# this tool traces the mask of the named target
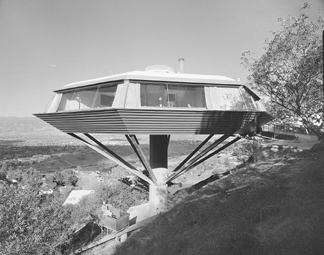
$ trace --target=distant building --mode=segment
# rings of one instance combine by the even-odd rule
[[[63,204],[63,205],[70,204],[78,204],[82,198],[86,196],[92,194],[90,193],[94,193],[94,190],[73,190],[69,195]]]

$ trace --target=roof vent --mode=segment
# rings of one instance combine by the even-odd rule
[[[178,61],[179,65],[179,69],[178,73],[184,73],[184,58],[179,58]]]
[[[148,72],[152,72],[169,73],[175,73],[173,69],[171,67],[164,65],[151,65],[153,66],[149,66],[145,68],[145,71]]]

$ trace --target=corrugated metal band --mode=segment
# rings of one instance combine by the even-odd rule
[[[95,133],[130,134],[174,134],[178,133],[187,134],[233,134],[245,125],[253,120],[256,116],[268,114],[264,112],[232,111],[193,110],[186,110],[182,109],[177,110],[155,109],[136,109],[126,108],[120,109],[111,108],[105,109],[86,111],[60,112],[53,113],[35,114],[35,116],[64,132],[69,133]]]

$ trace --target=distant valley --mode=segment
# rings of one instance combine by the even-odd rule
[[[59,131],[41,120],[35,117],[0,117],[0,134],[9,133],[31,132],[59,132]]]

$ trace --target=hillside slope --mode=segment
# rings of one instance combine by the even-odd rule
[[[55,129],[51,127],[51,126],[39,119],[35,117],[0,117],[0,134],[3,133],[13,133],[22,132],[43,131],[51,131],[55,130]]]
[[[176,254],[259,254],[323,254],[324,248],[324,143],[314,146],[312,150],[298,153],[287,149],[282,151],[263,161],[235,170],[231,176],[209,184],[204,188],[187,197],[168,212],[160,215],[155,221],[138,232],[131,235],[126,242],[116,248],[115,255]]]

